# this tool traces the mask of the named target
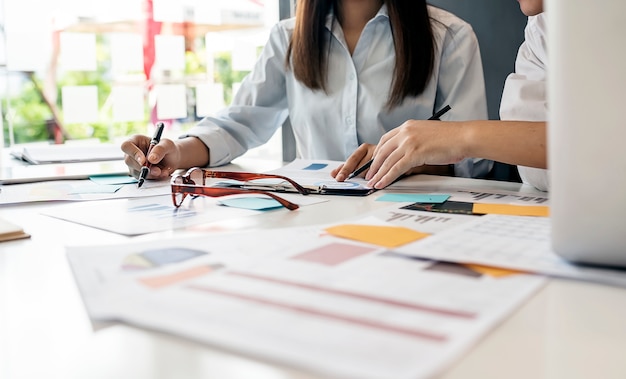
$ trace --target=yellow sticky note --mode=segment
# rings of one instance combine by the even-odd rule
[[[421,233],[405,227],[389,226],[363,225],[353,224],[344,224],[327,228],[326,231],[330,234],[339,237],[391,248],[400,246],[423,238],[429,236],[429,234]]]
[[[463,265],[476,272],[493,277],[503,277],[522,273],[524,272],[508,269],[482,265],[472,264],[463,264]]]
[[[474,213],[487,214],[515,215],[518,216],[536,216],[549,217],[549,206],[529,206],[521,205],[499,204],[491,204],[475,203],[472,210]]]

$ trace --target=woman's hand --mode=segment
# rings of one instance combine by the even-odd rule
[[[375,145],[369,144],[362,144],[351,155],[343,164],[331,171],[331,176],[333,176],[337,181],[341,182],[347,179],[348,176],[357,169],[370,160],[376,147]],[[363,176],[366,174],[364,172],[359,176]]]
[[[135,177],[138,177],[142,166],[146,163],[146,160],[152,164],[147,179],[164,179],[170,176],[174,171],[180,167],[181,153],[179,148],[174,141],[164,138],[158,144],[154,146],[148,157],[145,156],[150,144],[151,138],[144,135],[134,135],[122,143],[121,148],[125,155],[125,162],[129,169],[130,174]]]
[[[463,147],[464,135],[461,123],[423,120],[409,120],[399,127],[392,130],[382,136],[380,141],[373,153],[374,159],[365,177],[371,187],[379,189],[385,188],[403,174],[423,172],[424,173],[431,172],[427,165],[433,165],[447,169],[448,164],[456,163],[465,158]]]

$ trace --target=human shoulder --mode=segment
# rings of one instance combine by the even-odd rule
[[[525,40],[534,45],[546,46],[546,20],[545,13],[540,13],[540,14],[533,16],[528,17],[527,25],[525,31]]]
[[[546,18],[545,13],[540,13],[540,14],[533,16],[528,17],[527,29],[533,33],[544,35],[546,34]]]
[[[290,18],[279,21],[277,24],[276,23],[272,29],[271,33],[277,33],[282,34],[288,37],[291,37],[295,28],[295,17]]]
[[[290,41],[292,37],[295,24],[295,17],[294,18],[282,20],[277,23],[271,28],[267,42],[265,46],[266,49],[272,49],[276,51],[286,52]]]
[[[436,7],[428,4],[428,11],[430,16],[434,21],[435,30],[442,30],[448,32],[458,33],[461,32],[465,33],[474,34],[473,28],[469,23],[452,13],[441,8]]]
[[[525,40],[518,55],[518,60],[522,60],[525,59],[540,62],[544,68],[547,64],[548,59],[547,50],[546,19],[545,13],[542,13],[535,16],[529,16],[525,31]]]

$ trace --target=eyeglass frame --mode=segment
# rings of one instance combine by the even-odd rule
[[[192,167],[183,175],[174,175],[171,180],[172,200],[175,207],[179,209],[187,195],[217,197],[240,194],[261,194],[272,198],[280,203],[281,205],[290,210],[299,209],[298,205],[270,192],[256,189],[247,189],[216,187],[210,187],[205,185],[205,179],[210,178],[226,178],[245,181],[257,179],[270,178],[282,179],[288,182],[300,193],[304,195],[308,195],[309,191],[291,179],[280,175],[251,173],[243,172],[219,171],[208,170],[196,167]],[[202,173],[202,185],[196,184],[190,177],[192,173],[199,169]],[[177,194],[183,194],[179,203],[176,198]],[[182,184],[175,183],[179,178],[182,178]]]

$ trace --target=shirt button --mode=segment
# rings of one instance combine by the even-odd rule
[[[351,73],[349,77],[350,80],[354,80],[356,76],[354,73]]]
[[[351,125],[353,121],[351,116],[347,116],[345,119],[345,122],[349,125]]]

